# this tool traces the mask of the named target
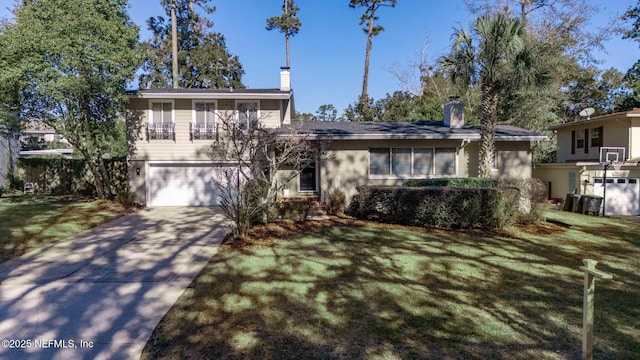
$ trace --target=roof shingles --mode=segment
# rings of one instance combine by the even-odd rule
[[[291,126],[297,128],[298,133],[307,134],[315,138],[347,139],[352,140],[361,139],[454,139],[479,140],[481,133],[480,126],[465,126],[461,128],[450,128],[441,121],[384,122],[336,122],[306,121],[294,121]],[[496,141],[524,141],[547,140],[546,136],[531,131],[508,125],[498,125],[496,131]],[[291,131],[291,127],[284,127],[278,132],[285,133]]]

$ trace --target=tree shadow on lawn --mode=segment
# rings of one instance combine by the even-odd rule
[[[35,197],[27,196],[31,198],[17,201],[0,202],[0,221],[3,225],[0,229],[0,263],[76,234],[120,216],[127,211],[124,207],[116,203],[105,201],[94,201],[84,198],[39,196]]]
[[[274,246],[219,253],[192,284],[156,329],[145,349],[143,358],[364,358],[577,359],[581,358],[582,286],[581,259],[592,254],[575,238],[579,235],[557,227],[549,234],[513,236],[507,233],[488,235],[451,232],[336,226],[312,230],[304,236],[289,237]],[[633,358],[640,350],[640,322],[635,309],[626,317],[632,299],[639,299],[638,278],[634,275],[628,280],[636,286],[618,289],[619,283],[600,281],[596,294],[596,343],[593,355],[599,359]],[[606,238],[598,248],[598,258],[613,258],[621,252],[638,254],[638,248],[632,245],[610,247]],[[613,271],[616,277],[632,275]]]

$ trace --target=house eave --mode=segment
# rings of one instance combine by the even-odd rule
[[[310,140],[323,140],[327,139],[336,140],[455,140],[478,141],[482,140],[480,134],[453,134],[449,135],[437,134],[313,134],[301,133],[299,134],[281,134],[281,136],[296,135],[305,136]],[[544,141],[548,140],[548,137],[544,136],[496,136],[495,141]]]
[[[548,141],[550,137],[543,135],[539,135],[541,136],[496,136],[495,139],[497,141]]]
[[[137,92],[129,93],[128,96],[131,99],[187,99],[202,100],[215,99],[246,100],[286,100],[291,98],[291,92],[239,92],[241,91],[235,92],[231,91],[227,92],[166,92],[162,91],[160,92],[147,91],[143,92]]]
[[[589,125],[594,123],[611,121],[612,120],[621,120],[631,118],[636,118],[640,117],[640,113],[634,112],[622,112],[618,113],[610,114],[588,119],[570,122],[554,125],[549,127],[549,130],[555,130],[573,127],[583,125]]]
[[[472,141],[480,139],[479,135],[458,135],[444,136],[440,134],[436,135],[437,134],[349,134],[345,135],[341,134],[299,134],[308,136],[309,139],[318,140],[328,139],[337,140],[465,140]]]

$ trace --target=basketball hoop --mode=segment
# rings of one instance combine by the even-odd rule
[[[622,165],[623,165],[623,162],[619,161],[615,161],[611,163],[611,164],[617,172],[618,171],[620,170]]]

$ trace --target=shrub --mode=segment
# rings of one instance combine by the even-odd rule
[[[520,196],[517,202],[517,208],[518,212],[517,219],[518,223],[536,223],[543,220],[543,212],[548,196],[548,190],[544,183],[538,179],[505,177],[499,180],[498,188],[515,188],[519,190]]]
[[[126,207],[132,207],[136,205],[135,202],[135,194],[130,192],[127,190],[125,191],[121,191],[117,193],[115,201]]]
[[[488,178],[475,178],[444,178],[422,179],[410,179],[405,181],[404,185],[413,187],[436,186],[443,186],[461,188],[459,187],[468,188],[492,188],[497,186],[498,182],[497,180]]]
[[[440,187],[401,187],[379,186],[363,186],[358,188],[357,194],[353,197],[348,209],[349,214],[359,218],[383,222],[419,226],[445,228],[477,228],[494,229],[504,227],[513,221],[516,211],[514,207],[519,195],[518,189],[508,188],[462,188]]]
[[[269,204],[267,211],[269,220],[278,219],[282,219],[300,221],[306,220],[305,219],[312,214],[312,203],[306,200],[286,200]]]
[[[339,189],[335,189],[328,195],[327,206],[326,208],[329,215],[338,215],[343,214],[346,206],[346,197],[343,191]]]
[[[23,191],[24,187],[24,181],[16,174],[12,172],[11,172],[7,174],[8,186],[11,189],[22,191]]]

